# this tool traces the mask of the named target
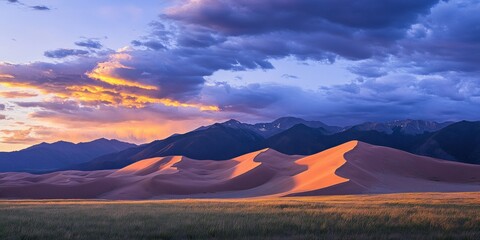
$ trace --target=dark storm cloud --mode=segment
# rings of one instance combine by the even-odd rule
[[[371,0],[362,0],[353,2],[348,0],[327,0],[315,1],[309,0],[287,1],[265,0],[267,1],[243,0],[234,1],[224,0],[203,0],[201,1],[191,1],[183,6],[171,8],[165,15],[169,18],[188,23],[205,26],[229,34],[256,34],[277,31],[290,30],[296,32],[316,32],[322,28],[326,29],[333,26],[326,23],[336,24],[347,27],[363,29],[402,28],[408,27],[410,23],[414,22],[418,15],[426,13],[439,0],[425,0],[421,1],[415,0],[398,1],[394,0],[379,1]]]
[[[480,2],[476,1],[450,1],[448,2],[442,2],[432,9],[431,14],[422,18],[417,24],[413,25],[409,31],[409,36],[400,42],[404,47],[404,49],[399,57],[409,59],[422,68],[419,70],[427,74],[433,72],[453,71],[464,72],[476,72],[480,71],[480,55],[476,53],[480,52],[480,13]],[[417,32],[421,32],[420,36]]]
[[[100,41],[92,39],[88,39],[84,40],[75,42],[75,45],[82,47],[97,49],[101,49],[103,46],[100,42]]]
[[[179,22],[186,30],[178,37],[191,36],[192,29],[200,28],[205,32],[212,32],[223,40],[214,44],[237,49],[241,51],[245,49],[260,52],[266,58],[281,58],[285,56],[293,56],[298,58],[332,62],[339,57],[355,60],[368,59],[372,62],[350,67],[353,72],[362,76],[371,77],[382,76],[390,70],[386,63],[393,67],[410,63],[409,68],[421,74],[443,71],[479,71],[480,54],[474,54],[480,51],[479,1],[378,1],[366,0],[353,2],[347,1],[311,1],[307,0],[293,1],[263,1],[243,0],[237,1],[215,0],[203,0],[201,1],[190,1],[186,4],[172,8],[161,17]],[[197,45],[186,42],[181,46],[194,47]]]
[[[49,58],[57,58],[59,59],[74,56],[81,56],[89,54],[89,51],[76,49],[57,49],[55,50],[46,51],[43,55]]]
[[[331,124],[349,125],[365,121],[385,121],[408,118],[444,121],[467,119],[473,120],[478,119],[478,112],[473,110],[478,108],[479,100],[471,97],[467,99],[462,94],[463,83],[459,82],[454,85],[458,96],[445,96],[440,92],[426,92],[423,84],[433,84],[407,76],[397,76],[370,82],[343,84],[316,90],[304,90],[298,87],[273,84],[253,84],[241,87],[227,86],[225,84],[205,87],[203,91],[205,95],[217,101],[228,116],[251,119],[272,119],[290,114],[308,119],[319,119]],[[435,88],[443,89],[447,93],[451,93],[447,89],[452,86],[434,81]],[[463,99],[459,100],[460,95]]]
[[[333,62],[339,57],[355,60],[372,58],[377,56],[382,57],[400,50],[395,42],[404,37],[410,25],[416,22],[418,18],[429,13],[430,8],[436,4],[439,0],[415,1],[380,1],[364,0],[353,3],[345,0],[339,1],[328,0],[322,1],[301,0],[297,1],[280,1],[268,0],[264,1],[242,0],[238,1],[216,0],[204,0],[200,1],[189,1],[182,5],[170,8],[162,17],[163,21],[172,20],[175,24],[176,45],[187,48],[205,48],[213,46],[220,50],[230,50],[234,52],[240,52],[244,55],[254,52],[262,58],[257,58],[262,64],[252,64],[253,60],[238,63],[249,69],[255,66],[271,68],[268,59],[292,56],[302,60],[308,59],[329,62]],[[153,32],[151,40],[155,41],[155,36],[164,35],[166,27],[160,23],[161,29]],[[165,43],[165,38],[158,41]]]
[[[480,55],[476,53],[480,52],[480,15],[476,13],[480,12],[480,2],[476,1],[442,1],[431,9],[430,14],[420,17],[418,21],[410,26],[403,38],[396,41],[397,51],[393,54],[389,54],[388,59],[376,57],[373,57],[350,68],[352,72],[364,77],[371,78],[382,76],[387,74],[387,72],[400,70],[422,75],[437,74],[445,74],[451,72],[456,72],[460,74],[468,73],[478,76],[480,69]]]

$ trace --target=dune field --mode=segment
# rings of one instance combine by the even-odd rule
[[[356,141],[352,141],[319,153],[308,156],[290,155],[282,154],[271,149],[266,149],[254,152],[227,161],[194,160],[179,156],[153,158],[140,161],[118,170],[87,171],[63,171],[40,175],[25,173],[0,173],[0,197],[6,199],[156,199],[202,198],[247,198],[330,195],[371,194],[413,192],[459,192],[480,191],[480,166],[440,160],[415,155],[386,147],[375,146]]]

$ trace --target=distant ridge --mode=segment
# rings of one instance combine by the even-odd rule
[[[389,134],[393,133],[395,131],[410,135],[415,135],[422,134],[426,132],[434,132],[439,130],[447,126],[452,124],[454,122],[446,122],[440,123],[433,121],[415,120],[409,119],[404,120],[398,120],[380,123],[372,122],[368,122],[353,126],[352,128],[356,130],[363,131],[372,131],[372,130]]]
[[[284,131],[287,130],[296,125],[301,124],[314,128],[323,128],[326,134],[333,134],[342,131],[343,127],[334,126],[330,126],[319,121],[310,121],[299,118],[293,117],[283,117],[269,123],[261,123],[251,124],[243,123],[234,119],[229,120],[220,124],[227,127],[233,128],[244,129],[252,131],[260,135],[265,138],[267,138]],[[196,131],[200,130],[204,130],[212,126],[199,127]]]
[[[414,153],[438,158],[460,162],[475,164],[480,164],[480,121],[474,122],[463,121],[452,124],[433,134],[424,142],[413,151]]]
[[[11,171],[20,172],[38,172],[58,170],[64,168],[87,161],[99,156],[110,153],[117,152],[136,146],[135,144],[127,143],[116,140],[109,140],[102,138],[93,141],[75,144],[70,142],[60,141],[53,143],[41,143],[19,151],[11,152],[0,152],[0,172],[6,172]]]

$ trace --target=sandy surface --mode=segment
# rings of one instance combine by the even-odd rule
[[[179,156],[154,158],[143,160],[118,170],[111,170],[84,172],[80,171],[66,171],[40,175],[24,173],[0,173],[0,198],[14,198],[45,199],[52,198],[69,199],[73,198],[82,199],[94,198],[109,199],[155,199],[178,198],[238,198],[352,194],[416,192],[451,192],[480,191],[480,166],[444,161],[415,155],[389,148],[370,145],[362,142],[352,141],[310,156],[290,156],[268,149],[250,153],[227,161],[194,160]]]

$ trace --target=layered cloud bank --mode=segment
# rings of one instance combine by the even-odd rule
[[[388,120],[408,117],[441,120],[475,119],[479,117],[477,109],[480,102],[479,66],[480,38],[479,16],[480,4],[476,1],[440,1],[436,0],[412,1],[316,1],[191,0],[178,2],[162,11],[158,18],[153,20],[143,38],[132,39],[130,46],[117,50],[110,49],[97,39],[82,39],[74,43],[77,48],[60,48],[46,51],[44,55],[57,61],[20,64],[0,63],[1,98],[6,100],[7,109],[0,112],[12,129],[8,134],[4,133],[3,143],[12,137],[25,135],[30,140],[46,139],[57,128],[69,129],[64,137],[83,139],[99,134],[136,141],[146,141],[221,119],[238,118],[246,121],[274,118],[278,116],[292,115],[339,124],[348,124],[371,120]],[[354,76],[331,84],[321,72],[309,79],[299,79],[289,73],[290,69],[279,69],[274,63],[287,59],[300,64],[322,64],[349,71]],[[240,84],[234,79],[210,78],[220,71],[234,72],[239,75],[257,70],[266,71],[282,71],[292,84],[285,84],[285,79],[249,79],[248,84]],[[317,87],[304,87],[304,82],[314,82]]]

